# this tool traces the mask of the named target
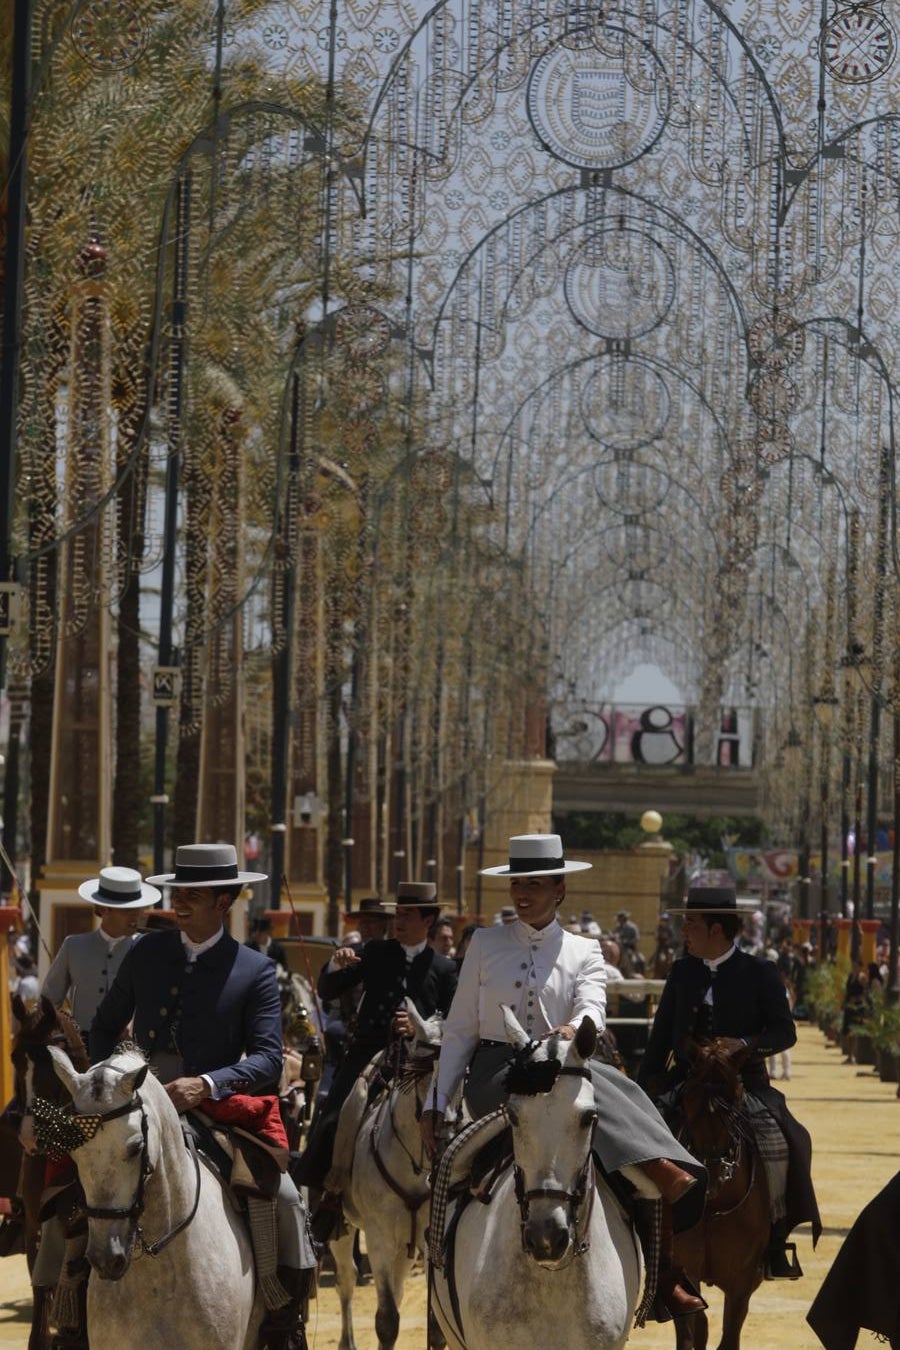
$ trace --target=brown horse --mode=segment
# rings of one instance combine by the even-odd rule
[[[755,1145],[749,1116],[745,1108],[740,1069],[744,1056],[732,1056],[715,1041],[693,1048],[691,1070],[683,1084],[673,1125],[678,1138],[708,1168],[709,1182],[703,1216],[699,1224],[675,1237],[675,1259],[695,1280],[718,1286],[725,1294],[722,1335],[718,1350],[739,1350],[741,1331],[748,1312],[750,1299],[763,1278],[765,1257],[770,1231],[770,1198],[764,1168]],[[705,1311],[675,1320],[677,1350],[706,1350],[709,1329]]]
[[[20,1026],[13,1040],[12,1055],[17,1100],[23,1112],[20,1138],[11,1146],[18,1149],[20,1164],[19,1194],[22,1201],[26,1248],[29,1270],[33,1267],[40,1230],[39,1208],[44,1185],[46,1158],[35,1149],[28,1104],[37,1096],[58,1104],[67,1099],[67,1094],[54,1070],[48,1047],[54,1045],[65,1050],[79,1072],[88,1068],[89,1061],[79,1029],[70,1016],[59,1010],[45,997],[29,1012],[17,995],[13,1000],[13,1011]],[[32,1322],[27,1350],[45,1350],[50,1340],[48,1318],[53,1289],[40,1287],[34,1289]]]

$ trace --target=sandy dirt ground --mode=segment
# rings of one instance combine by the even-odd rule
[[[790,1082],[781,1084],[794,1110],[813,1135],[814,1174],[825,1232],[814,1254],[808,1230],[795,1233],[805,1277],[797,1282],[765,1282],[755,1295],[743,1337],[744,1350],[817,1350],[819,1343],[805,1321],[805,1314],[842,1240],[861,1207],[892,1177],[900,1163],[900,1105],[894,1085],[882,1084],[871,1071],[843,1064],[839,1049],[827,1047],[821,1034],[812,1027],[800,1026]],[[26,1348],[30,1298],[23,1257],[0,1261],[0,1347]],[[397,1350],[419,1350],[425,1346],[425,1279],[419,1271],[407,1282]],[[326,1284],[311,1309],[310,1350],[336,1350],[341,1330],[336,1292]],[[378,1350],[373,1328],[374,1296],[371,1283],[361,1285],[354,1304],[357,1350]],[[629,1343],[639,1350],[673,1350],[674,1336],[671,1324],[634,1331]],[[715,1290],[707,1291],[711,1306],[710,1346],[716,1346],[721,1325],[721,1296]],[[859,1341],[860,1350],[875,1343],[874,1337],[863,1331]]]

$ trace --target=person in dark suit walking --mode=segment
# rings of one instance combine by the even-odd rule
[[[424,1019],[438,1012],[447,1015],[457,984],[456,962],[435,952],[427,943],[428,929],[439,913],[434,883],[406,882],[398,885],[393,939],[369,941],[360,952],[340,947],[319,976],[318,993],[325,1002],[361,986],[363,995],[357,1010],[355,1030],[325,1100],[318,1106],[305,1153],[293,1173],[301,1183],[322,1190],[331,1165],[334,1139],[341,1108],[363,1069],[375,1055],[385,1050],[391,1038],[412,1036],[413,1028],[403,1003],[408,996]],[[330,1225],[326,1211],[313,1220],[317,1236],[326,1239]]]
[[[689,1047],[693,1040],[714,1038],[735,1057],[743,1057],[740,1070],[756,1139],[772,1139],[773,1122],[787,1143],[787,1158],[777,1137],[762,1150],[773,1207],[773,1229],[767,1260],[768,1278],[795,1278],[801,1273],[795,1257],[790,1261],[784,1244],[792,1229],[803,1222],[812,1222],[814,1245],[822,1228],[811,1178],[811,1142],[808,1132],[792,1115],[782,1094],[770,1085],[765,1058],[791,1047],[796,1042],[796,1030],[784,985],[773,962],[742,952],[735,944],[742,924],[733,887],[691,887],[684,907],[669,910],[684,915],[683,936],[688,955],[675,961],[667,978],[637,1080],[666,1114],[690,1069]]]
[[[91,1024],[89,1043],[93,1062],[108,1058],[128,1021],[134,1019],[134,1039],[143,1050],[179,1113],[198,1107],[203,1101],[276,1094],[282,1067],[281,1009],[274,962],[236,941],[224,928],[224,918],[245,884],[266,879],[263,874],[238,871],[236,849],[230,845],[193,844],[177,848],[174,872],[152,878],[155,883],[169,887],[177,930],[147,933],[128,954]],[[277,1277],[289,1299],[285,1306],[268,1309],[259,1342],[270,1350],[306,1350],[301,1311],[315,1265],[315,1254],[307,1232],[306,1210],[288,1173],[283,1172],[275,1199],[278,1255]]]
[[[289,969],[284,945],[277,939],[273,938],[271,919],[264,916],[252,921],[250,938],[245,945],[251,949],[260,952],[285,970]]]

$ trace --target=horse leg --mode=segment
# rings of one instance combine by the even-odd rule
[[[717,1350],[740,1350],[741,1332],[748,1313],[752,1289],[746,1287],[738,1292],[733,1291],[725,1294],[723,1316],[722,1337]]]
[[[707,1339],[707,1324],[705,1311],[684,1316],[680,1316],[673,1319],[676,1342],[676,1350],[705,1350]]]
[[[380,1243],[378,1255],[370,1254],[377,1295],[377,1307],[375,1321],[375,1328],[378,1341],[378,1350],[393,1350],[399,1335],[399,1308],[405,1279],[411,1264],[404,1247],[399,1255],[395,1249],[393,1259],[381,1256],[382,1247]]]
[[[28,1343],[28,1350],[47,1350],[50,1339],[50,1335],[48,1319],[53,1290],[44,1286],[33,1287],[32,1318]]]
[[[342,1326],[339,1350],[356,1350],[353,1331],[352,1310],[352,1302],[357,1280],[357,1268],[354,1256],[354,1247],[357,1230],[349,1228],[347,1232],[331,1240],[330,1247],[335,1264],[336,1280],[340,1301]]]

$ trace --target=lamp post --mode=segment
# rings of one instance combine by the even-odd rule
[[[853,742],[855,765],[854,805],[853,818],[854,842],[853,875],[853,924],[851,950],[853,959],[858,959],[861,949],[861,859],[860,850],[862,827],[862,736],[865,689],[870,685],[871,665],[861,642],[851,638],[841,664],[852,721],[852,725],[845,753],[849,759],[850,749],[849,740]],[[845,775],[849,782],[850,769],[847,765]]]
[[[822,692],[813,698],[813,712],[820,730],[819,775],[820,801],[820,910],[828,911],[828,865],[830,776],[831,758],[831,732],[839,701],[833,692]]]
[[[799,887],[798,900],[800,917],[808,918],[809,876],[809,856],[808,809],[802,809],[799,837],[798,883]],[[803,739],[792,721],[785,741],[781,749],[781,755],[787,778],[795,781],[803,765],[804,751]],[[804,803],[808,802],[808,781],[806,781],[801,796]]]

